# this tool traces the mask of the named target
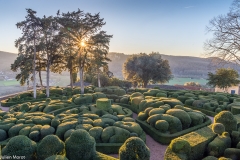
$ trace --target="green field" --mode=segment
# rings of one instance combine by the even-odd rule
[[[176,84],[180,85],[184,85],[184,83],[189,82],[197,82],[201,85],[206,85],[207,81],[206,79],[199,79],[185,78],[174,78],[167,83],[164,84],[167,85],[176,85]]]
[[[20,85],[18,81],[16,80],[9,80],[7,81],[0,81],[0,86],[13,86],[18,85],[19,86]]]

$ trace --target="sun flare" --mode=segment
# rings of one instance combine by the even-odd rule
[[[85,46],[85,43],[83,42],[79,43],[82,45],[80,46]]]

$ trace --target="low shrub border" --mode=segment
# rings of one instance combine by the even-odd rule
[[[214,112],[200,108],[187,105],[183,105],[185,106],[195,110],[198,110],[207,115],[213,117],[218,114],[215,112]]]
[[[181,136],[188,133],[196,130],[206,126],[210,124],[211,124],[211,119],[207,117],[207,121],[199,125],[189,128],[173,134],[169,134],[161,133],[156,129],[155,128],[150,126],[149,124],[145,122],[140,120],[137,117],[136,122],[142,127],[144,131],[150,135],[154,140],[162,144],[169,144],[173,139]]]
[[[123,144],[124,143],[96,143],[96,150],[99,152],[106,154],[116,154],[118,153],[120,148]],[[146,135],[144,131],[143,134],[140,136],[138,137],[141,138],[146,144]]]

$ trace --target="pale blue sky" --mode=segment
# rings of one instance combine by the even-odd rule
[[[85,12],[96,13],[100,12],[100,16],[105,20],[106,24],[103,28],[108,34],[112,34],[113,36],[110,43],[110,52],[118,52],[128,54],[138,53],[142,52],[149,53],[153,51],[169,55],[200,56],[204,53],[203,44],[207,38],[211,38],[211,34],[206,34],[206,26],[211,19],[215,16],[227,13],[232,2],[231,0],[37,0],[0,0],[0,51],[5,51],[15,53],[17,53],[17,48],[14,47],[14,40],[21,36],[21,31],[17,29],[15,24],[25,19],[26,13],[25,8],[30,8],[36,11],[39,17],[45,16],[55,15],[59,8],[61,12],[76,11],[78,8],[85,11]]]

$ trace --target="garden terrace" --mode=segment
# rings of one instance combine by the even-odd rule
[[[26,136],[33,143],[40,144],[44,138],[53,135],[57,136],[59,140],[63,142],[65,146],[64,157],[67,153],[66,142],[71,136],[76,131],[82,130],[87,132],[94,140],[96,146],[94,150],[103,153],[118,153],[119,149],[124,143],[128,139],[132,137],[139,137],[144,143],[146,139],[144,131],[146,132],[157,141],[163,144],[169,144],[173,139],[196,131],[209,125],[211,121],[206,115],[198,110],[199,108],[205,111],[213,112],[213,110],[205,110],[207,108],[190,106],[199,101],[212,104],[217,108],[224,106],[231,108],[232,103],[238,104],[238,96],[234,95],[220,95],[218,94],[198,91],[196,92],[149,89],[144,88],[127,90],[114,86],[102,88],[98,88],[93,86],[85,87],[85,94],[80,94],[80,88],[60,88],[58,87],[50,89],[50,97],[46,98],[45,90],[38,91],[37,99],[33,99],[31,91],[7,99],[2,101],[0,105],[9,106],[9,112],[0,111],[0,133],[2,138],[0,143],[3,147],[7,145],[12,138],[19,136]],[[132,118],[133,112],[138,114],[136,120]]]

